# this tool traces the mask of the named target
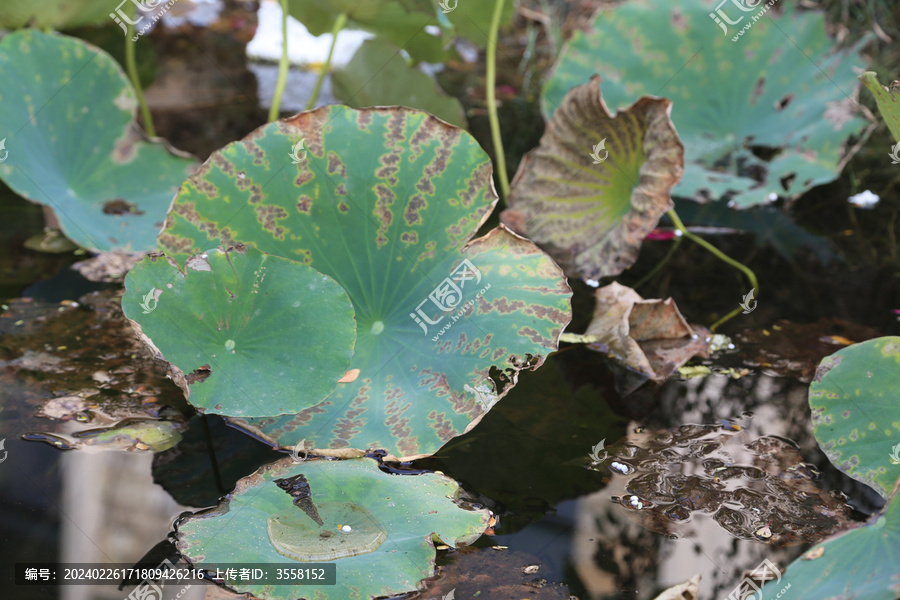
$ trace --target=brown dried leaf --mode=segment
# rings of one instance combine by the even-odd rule
[[[525,156],[513,181],[509,199],[510,208],[502,213],[501,220],[511,229],[531,239],[552,255],[569,276],[595,280],[620,273],[636,261],[642,240],[656,226],[661,215],[672,207],[670,193],[683,171],[684,149],[669,117],[671,105],[668,99],[644,97],[625,110],[611,115],[601,96],[599,76],[594,76],[590,82],[572,89],[566,96],[548,124],[539,146]]]

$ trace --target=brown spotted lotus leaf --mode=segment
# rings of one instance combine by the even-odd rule
[[[814,435],[822,450],[836,467],[851,477],[871,487],[887,499],[900,475],[900,401],[897,396],[900,385],[900,337],[890,336],[877,338],[843,348],[822,360],[810,385],[809,398]]]
[[[290,392],[298,404],[295,415],[246,419],[237,423],[274,443],[290,448],[302,439],[313,449],[382,448],[397,457],[425,456],[468,429],[514,384],[519,370],[538,367],[546,354],[556,349],[559,336],[570,319],[571,292],[559,267],[538,247],[501,226],[472,241],[496,202],[490,160],[470,134],[421,111],[396,106],[358,110],[331,105],[264,126],[218,151],[180,189],[158,241],[168,254],[182,262],[190,253],[239,241],[273,255],[303,262],[337,281],[348,294],[355,310],[357,341],[347,374],[327,400],[308,396],[301,385]],[[499,385],[490,380],[492,367],[503,374]]]
[[[636,261],[642,240],[656,225],[661,215],[673,207],[669,192],[681,177],[684,151],[669,117],[671,103],[665,99],[645,97],[613,116],[604,102],[600,90],[600,76],[594,76],[590,82],[572,89],[566,96],[548,123],[539,146],[525,156],[512,183],[508,209],[501,214],[502,221],[513,230],[533,240],[553,256],[569,276],[592,280],[619,274]]]
[[[619,4],[614,10],[601,10],[586,32],[577,31],[563,48],[542,93],[542,109],[548,121],[561,104],[566,93],[597,72],[604,76],[604,98],[612,109],[623,107],[646,95],[663,95],[673,102],[672,117],[685,148],[684,174],[672,195],[700,200],[727,198],[735,207],[768,204],[771,193],[793,199],[814,187],[835,180],[860,145],[851,143],[851,136],[862,136],[867,122],[859,116],[857,95],[860,85],[856,78],[866,60],[861,51],[867,39],[841,49],[828,34],[823,11],[797,9],[797,2],[698,0],[690,3],[667,0],[635,0]]]
[[[689,325],[679,311],[671,298],[664,300],[657,299],[645,300],[632,289],[615,282],[596,290],[596,304],[593,318],[585,333],[600,338],[596,343],[589,344],[588,348],[608,354],[628,370],[637,374],[641,381],[648,379],[661,383],[679,367],[685,364],[691,357],[704,352],[707,346],[706,329]]]

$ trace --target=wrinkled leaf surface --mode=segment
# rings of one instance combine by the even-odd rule
[[[509,207],[501,216],[505,224],[544,247],[570,275],[595,280],[620,273],[637,259],[642,239],[657,225],[661,215],[672,207],[670,191],[681,175],[684,151],[668,115],[672,105],[665,99],[643,98],[624,111],[611,115],[601,96],[599,76],[578,87],[568,93],[548,124],[540,146],[525,156],[511,185]]]

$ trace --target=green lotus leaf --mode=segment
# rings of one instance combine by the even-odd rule
[[[116,62],[107,53],[76,38],[27,30],[7,35],[0,43],[0,79],[4,82],[0,91],[0,130],[8,157],[0,165],[0,176],[8,186],[25,198],[52,207],[66,236],[82,247],[97,251],[120,249],[134,252],[152,250],[175,191],[196,164],[192,159],[175,154],[165,144],[145,142],[135,123],[137,101],[130,83]]]
[[[496,202],[489,158],[469,134],[420,111],[397,107],[357,110],[330,105],[261,127],[243,140],[220,149],[181,187],[159,238],[160,245],[179,260],[204,248],[244,241],[270,254],[303,261],[334,279],[348,292],[357,317],[357,343],[349,377],[328,400],[288,418],[255,420],[247,424],[260,434],[288,447],[305,438],[312,448],[383,448],[401,458],[429,454],[468,427],[515,383],[518,370],[540,366],[569,320],[571,291],[557,265],[533,244],[500,227],[469,242]],[[498,392],[488,379],[493,366],[504,372],[508,385]]]
[[[406,0],[305,0],[289,3],[289,14],[304,24],[311,33],[316,36],[332,32],[335,22],[341,14],[347,15],[347,27],[362,29],[374,33],[406,51],[413,59],[429,62],[442,62],[444,54],[441,40],[425,31],[426,25],[437,25],[433,7],[421,2],[410,2]]]
[[[595,76],[590,82],[572,89],[549,121],[539,146],[524,157],[512,183],[508,209],[502,215],[503,222],[513,230],[533,240],[553,256],[569,276],[592,280],[619,274],[637,259],[643,238],[655,227],[662,215],[673,206],[669,193],[682,173],[684,150],[669,118],[670,102],[664,99],[643,98],[624,111],[611,115],[602,98],[599,77]]]
[[[884,87],[878,81],[876,72],[867,72],[859,76],[859,78],[876,99],[879,111],[893,137],[896,142],[900,143],[900,97],[893,82],[891,88]]]
[[[897,400],[897,390],[900,385],[900,337],[882,337],[849,346],[823,359],[809,388],[809,401],[815,438],[824,452],[836,467],[851,477],[868,485],[884,497],[889,495],[900,475],[900,404]]]
[[[763,600],[818,600],[826,598],[830,600],[896,600],[900,595],[900,583],[897,566],[900,562],[900,492],[900,480],[893,497],[881,513],[876,515],[865,525],[840,534],[816,545],[788,566],[784,574],[766,584],[756,598]]]
[[[157,253],[144,258],[126,275],[122,309],[148,344],[169,362],[172,378],[184,392],[187,399],[201,411],[238,416],[259,416],[292,413],[327,398],[347,370],[355,340],[354,312],[348,296],[334,280],[299,262],[267,255],[253,248],[241,245],[234,248],[214,250],[188,258],[184,270]]]
[[[30,0],[26,2],[0,2],[0,27],[7,29],[15,29],[26,27],[45,29],[58,29],[71,28],[100,23],[114,23],[109,15],[117,6],[94,0]],[[125,10],[133,9],[128,1],[125,6]]]
[[[396,46],[389,42],[377,38],[365,41],[348,64],[332,74],[332,86],[335,96],[353,107],[399,105],[422,109],[454,125],[465,127],[466,123],[463,109],[459,101],[441,90],[433,79],[417,68],[408,65]]]
[[[845,146],[848,136],[860,134],[866,122],[856,115],[855,102],[859,84],[853,69],[865,64],[857,47],[838,52],[826,33],[824,16],[818,12],[798,12],[791,3],[784,3],[784,15],[774,18],[767,3],[707,0],[674,3],[668,0],[635,0],[598,15],[588,33],[577,31],[565,46],[544,89],[541,103],[548,121],[570,89],[597,73],[603,77],[604,98],[611,108],[626,106],[644,95],[664,96],[673,102],[672,118],[685,147],[684,176],[672,195],[696,199],[717,199],[730,192],[735,205],[743,207],[766,202],[771,193],[793,198],[813,187],[836,179],[850,151]]]
[[[189,517],[178,525],[178,550],[194,563],[204,566],[231,563],[284,563],[286,568],[301,562],[334,561],[337,572],[336,585],[321,586],[257,585],[235,582],[228,585],[266,600],[294,600],[298,598],[347,600],[396,595],[417,590],[422,579],[435,575],[435,553],[431,535],[452,546],[469,545],[486,530],[490,516],[487,510],[464,510],[455,503],[460,489],[452,479],[437,473],[397,476],[380,471],[376,462],[367,458],[336,461],[317,460],[295,464],[288,458],[263,467],[249,477],[239,481],[235,489],[216,510]],[[305,479],[307,499],[319,508],[320,525],[293,503],[292,497],[274,481],[301,476]]]

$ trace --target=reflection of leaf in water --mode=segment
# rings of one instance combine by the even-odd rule
[[[819,475],[815,467],[804,462],[795,443],[768,435],[741,445],[740,427],[726,420],[725,424],[685,425],[666,430],[630,434],[626,443],[609,448],[613,461],[601,465],[585,464],[586,468],[610,473],[615,477],[627,477],[624,496],[617,499],[631,519],[648,529],[666,535],[693,535],[684,529],[690,521],[699,521],[703,515],[710,515],[727,532],[740,539],[764,541],[776,547],[789,546],[816,541],[848,525],[850,508],[843,497],[821,489],[815,483]],[[761,529],[772,536],[756,535]]]
[[[292,496],[294,504],[301,509],[312,519],[319,525],[323,525],[323,521],[320,517],[311,497],[311,490],[308,482],[302,473],[292,477],[274,480],[274,483],[280,488]]]

